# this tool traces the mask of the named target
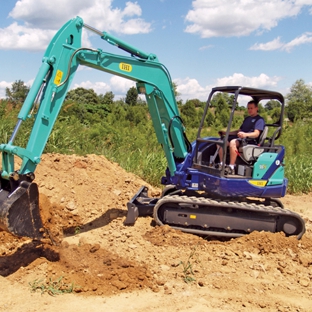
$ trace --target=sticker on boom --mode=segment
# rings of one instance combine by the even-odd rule
[[[62,79],[63,73],[61,70],[57,70],[54,81],[54,84],[59,85]]]
[[[124,63],[120,63],[119,65],[119,69],[123,71],[130,72],[132,71],[132,66],[130,64]]]

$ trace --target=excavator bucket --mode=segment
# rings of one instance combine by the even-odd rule
[[[11,193],[4,189],[0,189],[0,229],[1,229],[19,237],[29,237],[35,239],[40,239],[43,235],[43,226],[39,211],[39,193],[37,184],[25,181],[22,181],[16,189]]]

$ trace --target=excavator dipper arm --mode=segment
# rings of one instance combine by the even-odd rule
[[[42,235],[42,223],[39,211],[38,186],[33,182],[35,171],[57,118],[71,83],[78,67],[82,65],[129,79],[136,82],[139,93],[145,94],[146,99],[158,141],[163,147],[171,176],[176,172],[176,160],[185,158],[188,152],[189,144],[185,137],[183,124],[180,118],[170,75],[168,71],[158,60],[156,55],[146,53],[120,40],[105,32],[99,31],[84,23],[80,17],[76,17],[65,24],[56,34],[47,48],[42,60],[42,64],[26,99],[18,115],[18,121],[8,143],[0,145],[0,150],[2,154],[2,167],[0,181],[0,229],[5,230],[19,236],[27,236],[39,239]],[[104,40],[130,54],[126,56],[108,53],[101,50],[81,47],[81,40],[83,28],[93,31]],[[14,142],[23,121],[30,117],[35,118],[26,148],[15,146]],[[22,163],[19,169],[15,169],[14,155],[22,159]],[[35,116],[31,116],[33,109],[37,109]]]

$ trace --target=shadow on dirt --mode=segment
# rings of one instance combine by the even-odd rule
[[[38,241],[33,241],[18,248],[15,253],[7,256],[0,257],[0,276],[6,277],[12,274],[18,270],[22,267],[27,267],[31,263],[38,258],[43,257],[52,262],[59,261],[59,253],[49,246],[47,246]]]
[[[63,229],[63,232],[64,236],[70,236],[75,235],[81,233],[87,232],[91,230],[96,229],[103,227],[107,225],[115,219],[122,217],[126,217],[127,211],[120,209],[116,208],[112,208],[108,210],[104,213],[104,214],[97,218],[85,224],[80,225],[76,225],[69,227]]]
[[[52,262],[60,261],[60,257],[57,248],[61,243],[63,236],[72,236],[81,233],[88,232],[88,231],[106,226],[115,219],[126,217],[127,211],[120,209],[112,208],[99,217],[85,224],[81,224],[77,219],[71,227],[65,227],[59,224],[59,228],[55,226],[55,223],[49,224],[50,230],[52,229],[55,231],[49,231],[47,228],[47,233],[49,233],[50,244],[44,244],[39,241],[34,241],[24,244],[16,250],[13,254],[0,256],[0,276],[6,277],[16,272],[22,267],[26,267],[38,258],[43,257]],[[59,239],[55,240],[54,234]]]
[[[87,232],[91,230],[100,228],[106,226],[110,223],[115,219],[120,218],[126,218],[127,214],[126,210],[116,208],[112,208],[107,210],[104,214],[97,218],[85,224],[80,224],[82,225],[77,224],[70,227],[63,228],[63,236],[68,237],[73,236],[82,233]],[[201,237],[207,241],[214,241],[221,242],[219,241],[226,242],[232,239],[231,237],[209,236],[197,234],[190,234],[195,236]],[[151,220],[150,225],[154,229],[157,225],[155,220]],[[124,225],[125,227],[134,226],[130,224],[128,225]],[[139,218],[144,218],[144,216],[140,216]]]

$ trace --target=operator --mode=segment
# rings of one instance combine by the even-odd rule
[[[248,115],[244,120],[240,128],[237,130],[229,132],[227,146],[229,146],[230,152],[230,163],[225,169],[225,174],[235,174],[236,161],[238,153],[238,148],[242,142],[243,139],[247,139],[249,144],[258,144],[258,140],[261,134],[264,129],[265,123],[264,119],[258,114],[258,103],[254,100],[250,100],[247,105]],[[217,166],[221,169],[223,157],[223,150],[221,146],[219,149],[219,156],[220,162]],[[218,131],[221,137],[225,135],[225,131]]]

